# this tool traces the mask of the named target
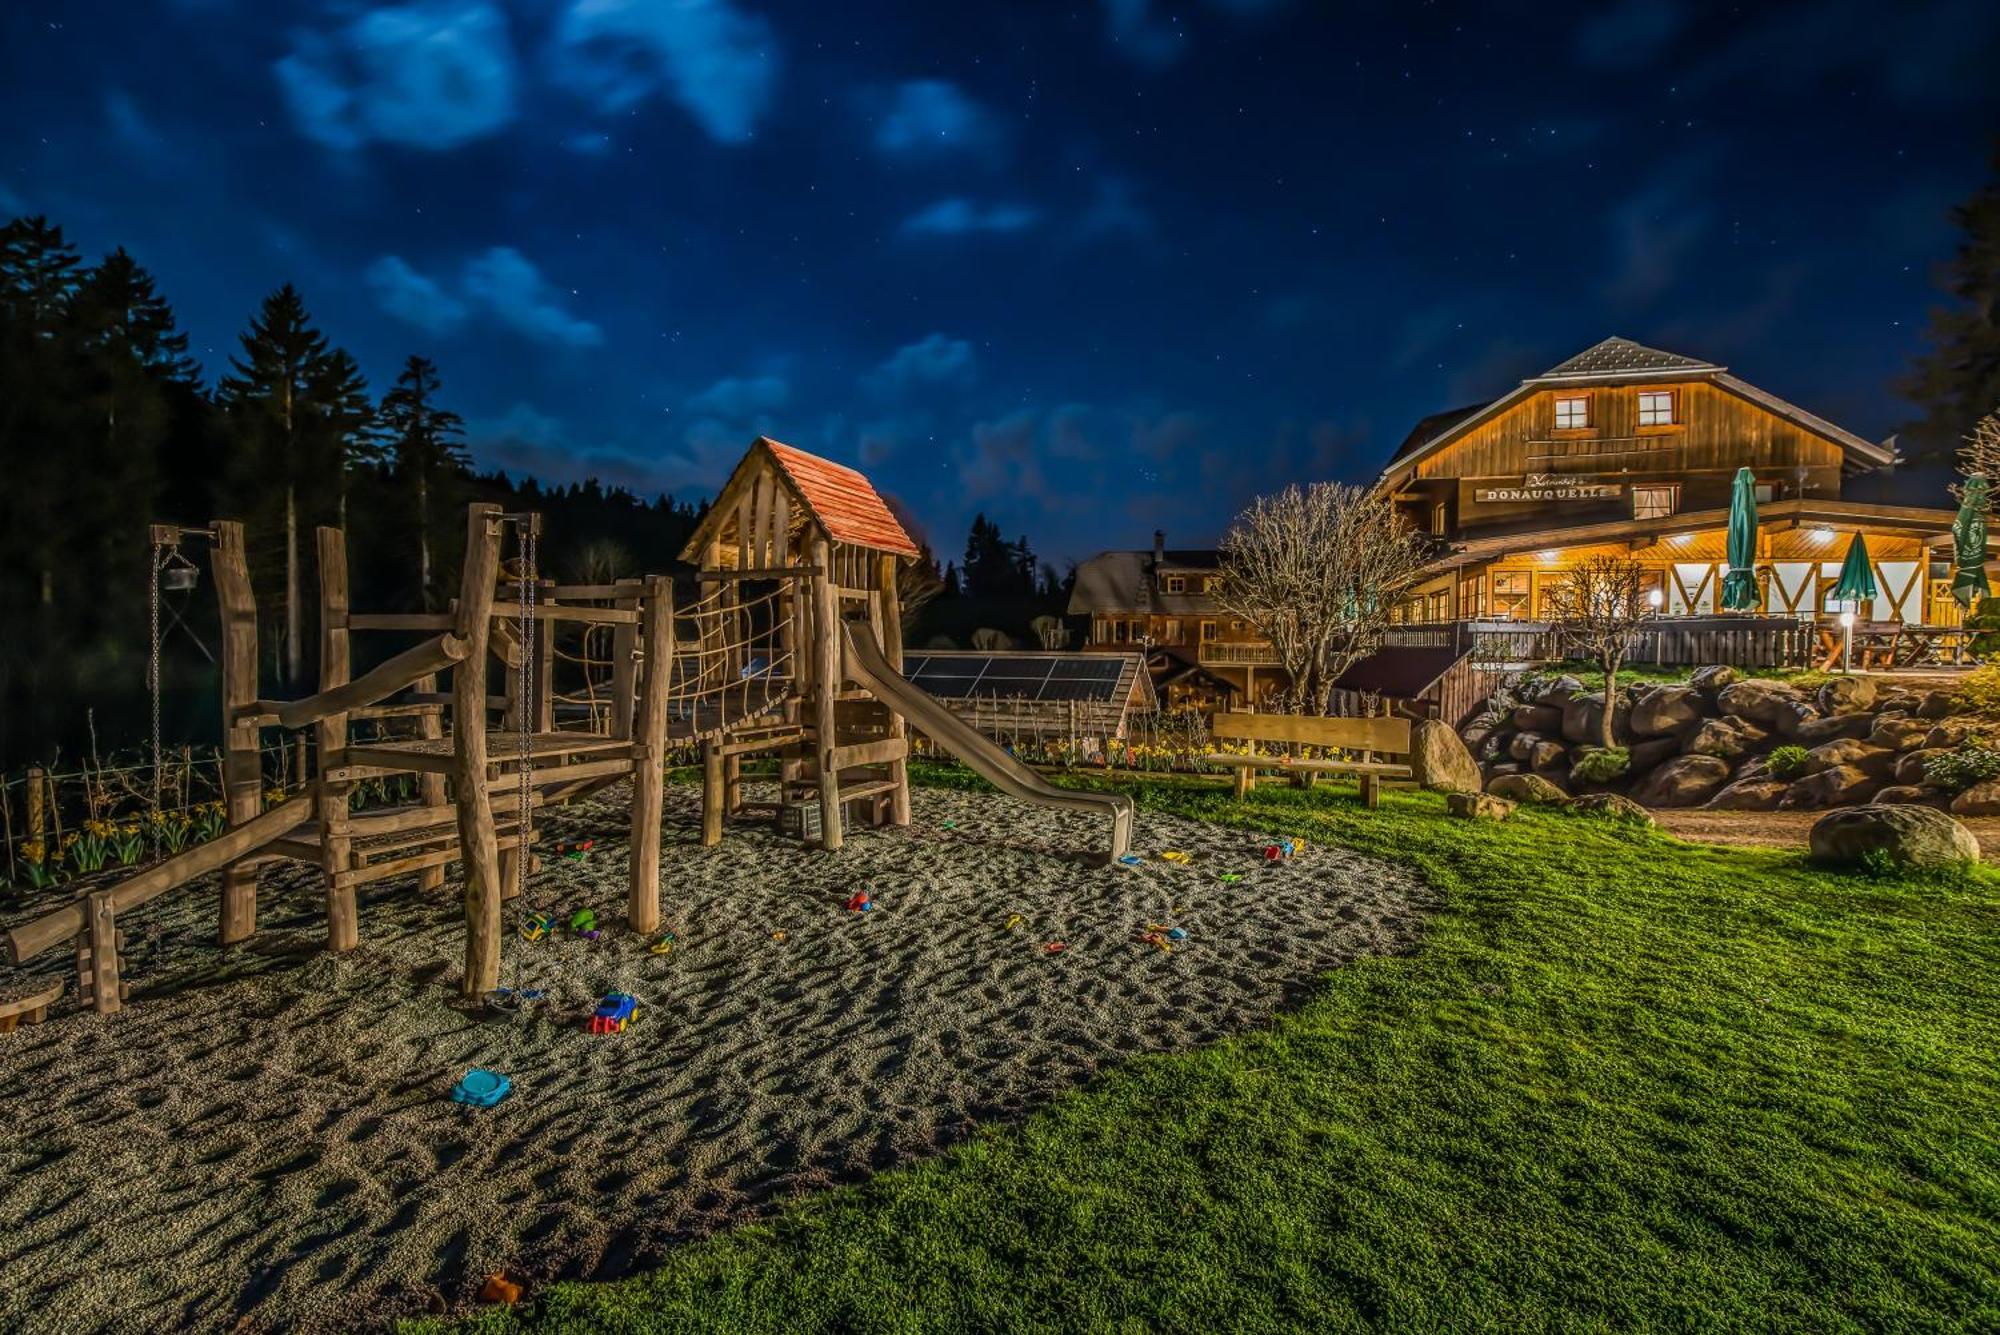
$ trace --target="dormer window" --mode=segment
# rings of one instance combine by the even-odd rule
[[[1555,420],[1554,425],[1557,430],[1581,430],[1590,427],[1590,400],[1587,394],[1557,396],[1554,401]]]
[[[1639,391],[1638,398],[1638,426],[1643,427],[1663,427],[1675,424],[1674,392],[1670,390]]]
[[[1165,577],[1165,592],[1172,594],[1185,593],[1186,583],[1185,577],[1178,575],[1170,575]]]

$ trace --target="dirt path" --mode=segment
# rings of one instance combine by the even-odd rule
[[[1813,811],[1776,811],[1772,812],[1716,811],[1697,809],[1655,809],[1652,813],[1661,829],[1685,840],[1728,846],[1756,846],[1805,849],[1812,824],[1825,813]],[[1977,817],[1963,820],[1980,842],[1984,861],[2000,862],[2000,817]]]

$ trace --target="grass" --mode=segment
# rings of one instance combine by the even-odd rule
[[[2000,878],[1985,870],[1947,881],[1876,880],[1812,871],[1794,854],[1692,847],[1632,826],[1525,810],[1501,825],[1447,820],[1435,796],[1391,792],[1368,814],[1345,792],[1260,789],[1245,809],[1212,781],[1158,778],[1133,787],[1146,807],[1300,834],[1413,865],[1444,899],[1417,954],[1337,970],[1302,1008],[1262,1029],[1198,1051],[1134,1061],[1013,1127],[987,1129],[944,1158],[796,1204],[777,1219],[677,1249],[658,1271],[616,1284],[560,1284],[525,1308],[482,1313],[479,1329],[683,1331],[1232,1330],[1996,1329],[2000,1313]]]

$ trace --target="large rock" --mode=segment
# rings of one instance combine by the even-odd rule
[[[1657,807],[1681,807],[1697,805],[1718,790],[1729,779],[1730,765],[1720,758],[1703,755],[1683,755],[1656,768],[1641,781],[1632,793],[1633,798],[1643,805]]]
[[[1564,705],[1560,732],[1564,739],[1571,742],[1601,743],[1601,722],[1603,714],[1603,700],[1600,692],[1576,696]],[[1613,707],[1613,737],[1622,738],[1630,734],[1630,698],[1621,692]]]
[[[1495,778],[1486,785],[1488,794],[1516,803],[1551,804],[1565,802],[1568,796],[1561,787],[1544,777],[1530,774],[1511,774]]]
[[[1629,725],[1634,734],[1640,736],[1654,736],[1679,732],[1703,718],[1703,698],[1700,693],[1689,687],[1674,685],[1659,685],[1639,695],[1632,706]]]
[[[1582,814],[1604,817],[1651,827],[1655,825],[1654,818],[1639,804],[1626,797],[1613,793],[1593,793],[1571,798],[1565,805],[1567,810]]]
[[[1950,803],[1951,810],[1959,815],[1980,816],[2000,815],[2000,779],[1989,779],[1974,784],[1956,795]]]
[[[1728,665],[1711,665],[1699,668],[1690,676],[1689,685],[1698,690],[1715,693],[1742,679],[1742,675],[1735,667]]]
[[[1813,704],[1802,701],[1787,713],[1781,713],[1776,724],[1776,731],[1789,739],[1797,739],[1801,731],[1820,718],[1819,712]]]
[[[1968,721],[1961,719],[1949,719],[1934,724],[1926,735],[1922,745],[1928,749],[1943,749],[1956,748],[1972,736],[1972,727]]]
[[[1780,809],[1816,809],[1864,802],[1884,784],[1882,779],[1852,765],[1837,765],[1811,774],[1792,783],[1787,789],[1780,803]]]
[[[1475,749],[1475,753],[1482,761],[1494,761],[1506,756],[1509,751],[1513,734],[1510,728],[1504,727],[1493,732]]]
[[[1798,709],[1806,704],[1804,697],[1790,686],[1766,679],[1751,679],[1734,683],[1722,689],[1717,696],[1717,707],[1724,713],[1738,716],[1768,727],[1780,726],[1782,720],[1796,717]]]
[[[1509,742],[1507,753],[1510,758],[1525,763],[1530,761],[1536,746],[1548,739],[1535,732],[1524,731],[1515,734]]]
[[[1848,738],[1826,743],[1810,749],[1801,773],[1808,777],[1836,767],[1852,767],[1872,777],[1886,781],[1894,774],[1897,753],[1857,739]]]
[[[1939,791],[1922,785],[1908,784],[1897,784],[1879,789],[1871,801],[1878,804],[1934,803],[1940,796]]]
[[[1877,715],[1865,739],[1871,744],[1895,751],[1911,751],[1923,746],[1934,726],[1928,721],[1904,715]]]
[[[1787,736],[1802,746],[1811,747],[1843,738],[1865,738],[1874,726],[1875,716],[1864,713],[1808,718],[1790,730]]]
[[[1541,684],[1532,696],[1532,703],[1541,706],[1560,707],[1586,690],[1582,681],[1573,675],[1563,674]]]
[[[1537,744],[1528,759],[1529,768],[1534,771],[1568,770],[1568,751],[1564,744],[1558,741],[1548,740]]]
[[[1680,752],[1680,739],[1671,736],[1632,742],[1627,748],[1630,759],[1628,774],[1638,775],[1649,771]]]
[[[1884,855],[1901,867],[1913,869],[1953,869],[1975,861],[1981,856],[1978,841],[1967,828],[1949,816],[1928,807],[1899,804],[1871,804],[1829,813],[1814,824],[1809,837],[1810,857],[1823,865],[1854,866]]]
[[[1821,686],[1817,694],[1817,703],[1822,712],[1829,714],[1851,713],[1867,709],[1873,704],[1876,694],[1876,687],[1873,679],[1863,676],[1836,676]]]
[[[1684,740],[1681,748],[1685,753],[1711,755],[1727,760],[1734,760],[1750,752],[1769,736],[1765,730],[1742,718],[1726,717],[1702,721]]]
[[[1447,797],[1447,809],[1450,814],[1459,818],[1482,820],[1501,820],[1512,814],[1516,807],[1514,802],[1486,793],[1451,792]]]
[[[1737,779],[1721,789],[1705,804],[1709,809],[1726,810],[1769,811],[1777,809],[1790,785],[1782,781],[1761,778]]]
[[[1916,711],[1919,716],[1930,719],[1943,719],[1957,712],[1957,704],[1950,692],[1937,690],[1933,690],[1924,695]]]
[[[1941,747],[1910,751],[1899,756],[1892,775],[1899,784],[1914,784],[1926,782],[1926,766],[1931,759],[1949,754],[1951,747]]]
[[[1559,707],[1551,705],[1524,705],[1513,709],[1511,720],[1514,727],[1520,731],[1547,735],[1561,732],[1562,712]]]
[[[1434,720],[1424,720],[1416,723],[1412,731],[1412,753],[1411,764],[1416,782],[1421,786],[1435,791],[1477,793],[1482,787],[1480,772],[1471,752],[1448,725]]]

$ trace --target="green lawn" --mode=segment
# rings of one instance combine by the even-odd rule
[[[528,1307],[483,1315],[490,1329],[812,1331],[1052,1329],[1223,1330],[2000,1329],[2000,878],[1904,884],[1812,872],[1791,854],[1704,849],[1588,818],[1524,811],[1502,826],[1451,821],[1431,795],[1392,793],[1368,814],[1344,791],[1259,790],[1253,819],[1214,784],[1166,780],[1137,788],[1145,805],[1288,830],[1415,865],[1446,899],[1419,953],[1338,970],[1305,1007],[1269,1028],[1200,1051],[1136,1061],[1015,1127],[991,1128],[940,1160],[798,1204],[778,1220],[680,1249],[660,1271],[619,1284],[557,1286]]]

